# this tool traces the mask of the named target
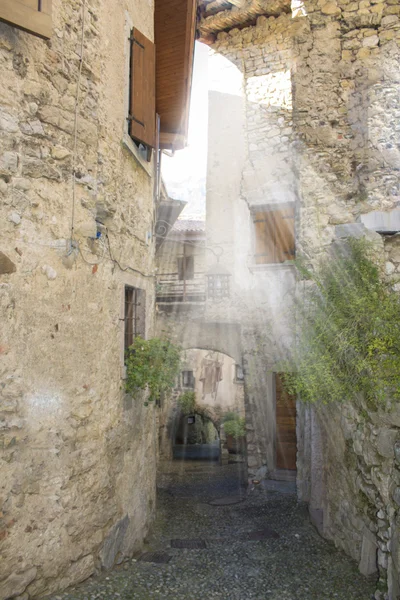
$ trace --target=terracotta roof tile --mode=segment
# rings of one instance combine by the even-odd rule
[[[201,220],[188,220],[182,219],[176,221],[173,228],[172,227],[172,232],[205,232],[205,221]]]

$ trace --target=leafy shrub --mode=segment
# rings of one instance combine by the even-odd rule
[[[149,394],[148,401],[153,401],[159,399],[162,393],[167,393],[174,387],[176,379],[180,369],[180,357],[181,349],[166,339],[154,338],[146,340],[138,336],[128,350],[126,354],[126,367],[127,371],[126,388],[126,392],[134,394],[140,390],[149,389]]]
[[[246,426],[245,418],[240,417],[239,415],[233,412],[229,412],[224,415],[223,419],[224,427],[225,434],[233,437],[236,439],[245,436],[246,432]]]
[[[195,412],[196,400],[196,396],[195,391],[187,390],[181,394],[178,398],[178,404],[183,414],[189,414]]]
[[[294,358],[286,368],[285,383],[291,393],[299,394],[302,400],[310,402],[327,402],[364,398],[372,409],[389,395],[400,399],[400,304],[398,296],[380,276],[379,268],[368,257],[370,249],[365,240],[351,240],[347,251],[335,259],[324,259],[316,273],[301,267],[301,273],[315,284],[308,287],[302,304],[297,311],[297,348]]]

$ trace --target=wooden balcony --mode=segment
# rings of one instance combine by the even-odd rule
[[[156,303],[171,303],[194,302],[205,302],[206,298],[206,279],[204,273],[195,273],[193,279],[180,280],[177,273],[160,274],[157,278],[156,297]]]

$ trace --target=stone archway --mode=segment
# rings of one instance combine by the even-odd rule
[[[160,453],[162,458],[167,459],[172,458],[175,436],[183,415],[189,416],[197,414],[211,421],[218,433],[221,443],[221,454],[226,460],[229,459],[224,430],[222,426],[223,418],[229,413],[233,413],[239,417],[245,418],[244,386],[243,379],[237,379],[237,361],[231,356],[223,352],[196,347],[183,350],[181,376],[172,397],[166,401],[160,421]],[[182,411],[179,399],[188,392],[194,394],[194,407],[186,413]]]
[[[238,365],[242,365],[241,329],[239,324],[219,322],[210,322],[197,318],[192,309],[188,312],[175,309],[173,312],[159,312],[157,315],[157,330],[161,333],[167,333],[168,338],[176,342],[184,349],[195,348],[216,351],[230,356]]]

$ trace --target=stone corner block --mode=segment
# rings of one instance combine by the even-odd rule
[[[400,232],[400,208],[396,208],[389,211],[374,211],[364,214],[359,217],[360,223],[364,225],[369,230],[381,233],[396,233]]]

